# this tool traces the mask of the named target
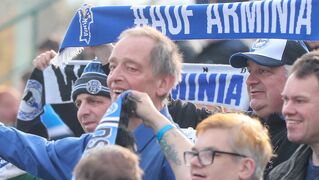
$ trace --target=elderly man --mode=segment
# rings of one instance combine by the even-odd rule
[[[169,93],[173,87],[180,80],[181,74],[181,57],[176,46],[171,40],[155,29],[146,26],[144,27],[136,27],[123,32],[115,46],[110,57],[110,72],[108,80],[108,84],[111,91],[111,95],[114,99],[123,91],[129,89],[135,89],[149,94],[157,108],[168,118],[170,118],[165,102]],[[67,138],[53,142],[35,136],[24,134],[14,129],[0,126],[0,143],[1,147],[7,147],[0,149],[0,156],[6,160],[31,173],[37,176],[48,179],[67,179],[71,178],[71,173],[74,167],[81,157],[86,145],[93,135],[87,134],[83,135],[79,138]],[[137,144],[137,150],[141,158],[140,166],[145,172],[143,179],[175,179],[172,171],[169,165],[160,149],[160,146],[154,137],[155,136],[153,130],[144,126],[139,118],[132,118],[129,122],[128,127],[134,134]],[[18,142],[12,145],[12,141]]]
[[[283,90],[282,95],[284,102],[282,111],[284,116],[285,116],[288,132],[287,136],[290,141],[300,144],[305,144],[298,148],[289,160],[281,164],[271,171],[270,175],[270,179],[281,179],[286,180],[290,179],[299,180],[312,180],[319,179],[319,148],[318,150],[319,142],[319,120],[318,116],[319,98],[319,51],[315,51],[301,57],[294,64],[290,75]]]
[[[288,76],[288,70],[295,60],[302,55],[307,52],[306,47],[302,41],[297,41],[274,39],[258,39],[252,46],[250,52],[238,53],[233,55],[230,59],[230,64],[236,68],[247,68],[249,75],[246,81],[248,94],[250,99],[250,105],[256,115],[260,118],[262,122],[269,130],[274,152],[277,156],[270,161],[265,172],[265,177],[271,169],[289,158],[298,146],[299,145],[289,142],[286,136],[287,131],[285,121],[281,113],[283,102],[281,98],[281,93]]]

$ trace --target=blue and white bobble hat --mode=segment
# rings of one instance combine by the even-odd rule
[[[103,71],[103,66],[100,61],[94,60],[93,61],[86,65],[86,66],[80,78],[76,80],[72,90],[72,98],[74,102],[79,94],[86,93],[92,95],[99,95],[103,96],[110,97],[110,90],[107,86],[107,76],[104,70]]]

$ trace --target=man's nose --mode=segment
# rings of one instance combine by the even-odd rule
[[[115,82],[120,81],[122,78],[123,80],[123,72],[121,67],[120,66],[116,66],[118,67],[113,68],[110,72],[107,79],[107,83],[110,88],[111,86],[111,84]]]
[[[78,108],[78,114],[79,116],[83,116],[83,115],[88,113],[89,111],[89,106],[88,108],[87,103],[83,102],[82,102],[80,106]]]
[[[202,165],[199,160],[199,157],[197,156],[195,156],[191,158],[190,162],[191,166],[196,167],[202,167]]]
[[[282,112],[284,116],[288,116],[294,114],[296,112],[296,108],[295,108],[293,103],[290,101],[285,101],[283,105]]]
[[[249,87],[249,85],[255,84],[259,82],[259,80],[254,73],[250,73],[248,76],[247,81],[246,79],[246,83]]]

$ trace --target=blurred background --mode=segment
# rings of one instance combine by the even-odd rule
[[[78,5],[76,3],[72,3],[65,0],[1,0],[2,4],[0,7],[0,78],[0,84],[9,84],[17,87],[24,72],[27,72],[32,66],[32,60],[38,52],[38,47],[46,38],[51,37],[57,38],[59,40],[61,39],[74,12]]]

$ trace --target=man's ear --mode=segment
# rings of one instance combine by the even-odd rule
[[[175,79],[175,77],[171,75],[167,75],[163,76],[160,76],[158,79],[157,84],[157,88],[156,95],[160,97],[164,96],[164,95],[168,94],[174,85]]]
[[[239,175],[240,179],[251,179],[251,178],[253,175],[255,171],[256,167],[256,165],[253,159],[251,158],[242,158],[241,163],[240,172],[239,170]]]

